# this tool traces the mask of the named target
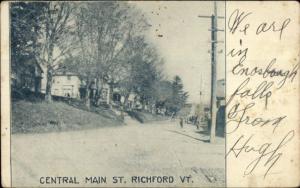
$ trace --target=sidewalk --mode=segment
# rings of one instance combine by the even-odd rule
[[[186,124],[186,122],[183,126],[183,128],[180,127],[179,122],[175,120],[176,121],[170,121],[173,125],[168,127],[168,130],[181,135],[189,137],[192,139],[194,139],[207,143],[209,143],[210,138],[210,134],[209,133],[204,126],[206,125],[199,126],[199,129],[197,129],[197,126],[192,124]],[[221,144],[225,144],[225,138],[223,137],[218,137],[217,135],[215,144],[219,145]]]

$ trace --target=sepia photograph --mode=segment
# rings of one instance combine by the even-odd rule
[[[55,1],[22,1],[9,3],[9,26],[10,70],[9,74],[11,119],[10,120],[10,154],[11,186],[16,187],[226,187],[225,128],[225,98],[226,82],[225,69],[226,65],[225,32],[225,2],[217,1]]]

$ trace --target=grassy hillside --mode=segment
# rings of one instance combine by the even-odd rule
[[[12,104],[12,133],[22,133],[45,132],[62,131],[83,129],[90,128],[94,128],[108,126],[118,126],[122,124],[122,122],[112,111],[104,109],[98,109],[97,112],[92,112],[75,107],[70,105],[63,102],[54,102],[50,104],[43,102],[31,102],[23,100],[18,101],[14,101]]]

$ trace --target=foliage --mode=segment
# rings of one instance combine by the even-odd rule
[[[156,90],[156,95],[158,103],[156,104],[160,107],[166,107],[168,111],[168,112],[173,113],[173,112],[177,113],[184,105],[185,104],[188,97],[188,93],[183,91],[183,85],[180,77],[179,76],[175,76],[172,82],[168,81],[162,81],[158,82],[155,86]]]
[[[38,3],[18,2],[12,2],[10,7],[11,13],[11,59],[13,69],[19,69],[23,66],[28,66],[28,64],[26,65],[27,60],[34,58],[39,55],[38,51],[36,49],[42,44],[39,40],[39,37],[42,31],[42,29],[39,20],[42,20],[44,18],[45,4],[37,2]]]
[[[188,93],[183,91],[183,84],[181,78],[179,76],[175,76],[173,81],[172,84],[172,90],[173,92],[172,99],[173,100],[169,101],[170,108],[172,109],[172,111],[178,112],[184,105],[185,104],[188,97]]]
[[[131,37],[142,31],[145,25],[141,19],[136,19],[139,18],[138,13],[125,2],[90,2],[86,3],[81,3],[78,7],[76,14],[76,30],[80,43],[80,51],[79,53],[83,62],[90,65],[93,65],[94,69],[93,75],[99,79],[107,77],[113,81],[117,79],[115,73],[119,71],[121,67],[120,64],[121,63],[120,56],[128,44]]]
[[[139,100],[143,106],[148,105],[155,106],[159,108],[165,108],[170,112],[178,112],[184,105],[188,96],[183,90],[183,85],[180,77],[176,76],[172,81],[165,79],[164,74],[161,67],[164,62],[157,49],[148,42],[145,36],[147,31],[151,25],[147,21],[143,14],[131,4],[127,2],[109,1],[103,2],[80,2],[76,3],[60,2],[49,2],[13,3],[12,12],[12,44],[13,58],[17,58],[18,62],[22,62],[22,57],[29,54],[38,59],[40,64],[43,64],[46,69],[47,86],[46,89],[46,99],[51,100],[52,76],[57,72],[62,70],[77,73],[86,84],[87,93],[86,98],[86,104],[89,104],[89,86],[92,84],[96,85],[97,91],[101,91],[104,83],[108,84],[111,91],[117,87],[125,98],[124,103],[126,103],[130,94],[133,93],[138,96]]]

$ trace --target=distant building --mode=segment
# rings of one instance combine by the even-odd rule
[[[87,92],[87,91],[89,92],[89,96],[88,97],[93,100],[94,103],[98,105],[101,104],[110,104],[111,100],[110,96],[111,94],[110,88],[108,84],[104,81],[98,81],[97,83],[97,79],[94,79],[90,82],[92,83],[87,84],[85,80],[82,80],[80,84],[79,91],[79,95],[82,100],[86,98]],[[98,84],[98,88],[97,86]]]
[[[59,96],[75,98],[79,98],[80,96],[79,90],[80,88],[81,83],[80,79],[78,75],[70,72],[62,72],[54,75],[52,79],[52,85],[51,94],[55,96]]]
[[[217,107],[224,106],[225,104],[225,79],[221,79],[217,81],[217,88],[216,92],[217,100]]]
[[[30,58],[26,60],[27,61],[16,63],[17,62],[12,62],[11,67],[11,81],[12,89],[18,89],[16,90],[23,89],[29,90],[37,93],[41,92],[41,83],[43,71],[41,67],[35,58]]]
[[[128,97],[127,102],[127,106],[130,110],[131,109],[141,108],[141,105],[139,101],[139,97],[136,93],[132,92],[131,92]]]
[[[194,108],[195,104],[189,103],[185,104],[184,105],[177,114],[179,116],[188,116],[195,112],[193,108]]]

